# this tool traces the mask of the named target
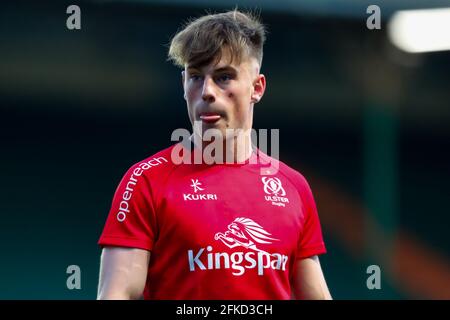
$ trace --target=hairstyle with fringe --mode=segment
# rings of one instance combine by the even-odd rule
[[[220,61],[224,48],[230,51],[231,64],[234,60],[238,64],[247,57],[255,57],[261,67],[263,55],[263,47],[266,37],[266,31],[257,14],[248,12],[244,13],[234,8],[234,10],[222,13],[208,14],[199,18],[190,21],[171,39],[168,55],[168,60],[170,60],[177,66],[183,68],[188,64],[194,66],[201,66],[206,65],[212,62],[217,63]]]

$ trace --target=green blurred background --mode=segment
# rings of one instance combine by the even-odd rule
[[[258,10],[269,31],[262,71],[267,77],[268,87],[262,102],[255,107],[254,128],[280,128],[280,159],[303,173],[311,184],[319,211],[328,252],[320,259],[334,299],[450,299],[449,181],[450,173],[450,51],[421,54],[407,54],[395,48],[387,37],[387,23],[394,10],[449,6],[448,1],[290,1],[76,1],[6,1],[0,3],[0,139],[1,143],[0,190],[0,299],[96,299],[100,251],[96,243],[102,230],[115,189],[125,171],[133,164],[172,144],[170,134],[176,128],[190,128],[183,96],[179,70],[166,61],[167,43],[187,18],[201,16],[207,11],[221,11],[234,8]],[[369,30],[366,26],[368,4],[377,4],[381,7],[382,30]],[[68,30],[66,9],[71,3],[81,7],[81,30]],[[373,264],[381,267],[381,290],[369,290],[366,285],[368,266]],[[66,269],[70,264],[81,267],[81,290],[68,290]]]

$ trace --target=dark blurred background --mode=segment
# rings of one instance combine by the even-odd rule
[[[395,47],[388,38],[388,21],[398,9],[450,7],[448,1],[304,1],[124,1],[6,1],[0,2],[0,139],[1,143],[0,236],[0,299],[96,299],[100,250],[96,244],[108,213],[114,191],[125,171],[133,164],[172,144],[169,137],[175,128],[190,128],[183,96],[179,69],[166,62],[167,44],[184,21],[211,12],[239,8],[259,11],[269,31],[264,53],[263,71],[269,86],[262,102],[255,106],[254,128],[280,128],[280,159],[304,174],[310,183],[316,199],[328,251],[320,260],[334,299],[450,299],[449,229],[450,221],[449,187],[450,175],[450,51],[407,53]],[[81,30],[66,29],[67,6],[77,4],[81,10]],[[369,4],[377,4],[381,10],[381,30],[369,30],[366,25]],[[68,290],[66,267],[77,264],[81,270],[81,290]],[[381,268],[381,290],[368,290],[366,268],[374,264]]]

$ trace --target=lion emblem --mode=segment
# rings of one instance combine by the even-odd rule
[[[242,217],[235,219],[232,223],[228,225],[228,231],[223,233],[219,232],[215,234],[214,239],[216,240],[220,240],[231,249],[237,246],[242,246],[246,248],[261,252],[268,253],[264,251],[257,248],[257,244],[269,244],[273,241],[279,241],[278,239],[272,238],[270,233],[264,230],[263,227],[251,219]]]

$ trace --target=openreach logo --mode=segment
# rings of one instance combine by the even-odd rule
[[[236,276],[241,276],[249,269],[256,269],[258,275],[264,275],[264,270],[269,269],[285,271],[288,258],[289,257],[280,253],[269,253],[257,247],[260,245],[270,244],[279,240],[275,238],[261,226],[253,220],[248,218],[241,217],[236,219],[227,227],[228,231],[215,233],[214,239],[223,242],[229,249],[239,247],[246,249],[246,251],[237,251],[232,253],[224,252],[215,252],[212,245],[200,249],[196,252],[193,250],[187,250],[189,266],[191,272],[197,271],[227,269],[233,269],[232,274]]]
[[[119,205],[119,210],[116,216],[117,220],[121,222],[125,221],[129,212],[129,202],[133,195],[137,181],[137,179],[141,176],[144,171],[148,170],[153,167],[157,166],[163,163],[167,163],[169,161],[163,157],[159,157],[157,158],[153,158],[145,162],[145,161],[138,164],[138,165],[133,171],[126,185],[126,188],[122,195],[121,201]]]

